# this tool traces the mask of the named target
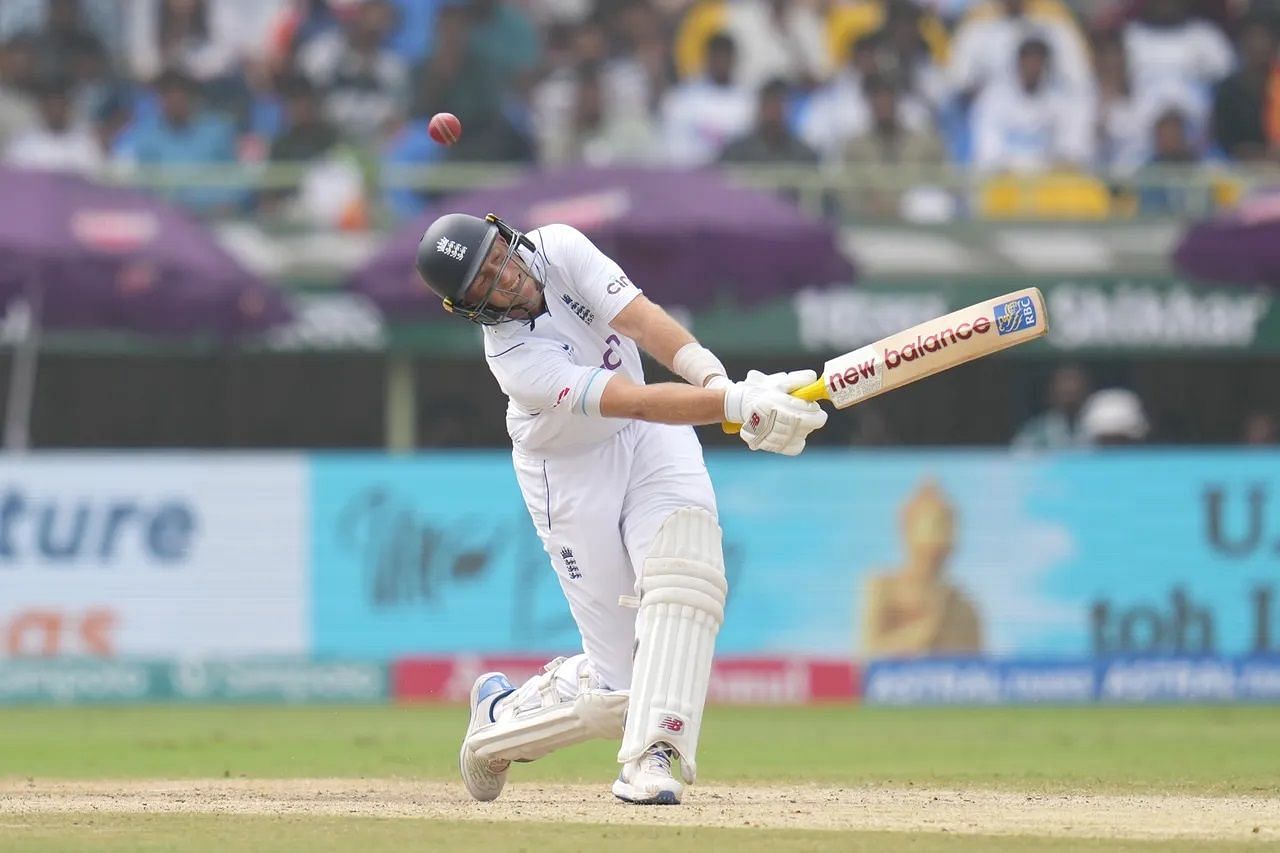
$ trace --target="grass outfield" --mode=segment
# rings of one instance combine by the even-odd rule
[[[1275,793],[1280,779],[1280,707],[905,709],[831,706],[816,708],[710,708],[705,719],[698,761],[703,782],[956,785],[1042,791],[1245,793]],[[403,777],[453,780],[465,710],[452,707],[282,708],[177,707],[0,709],[0,777],[114,778],[319,777]],[[569,782],[608,782],[615,773],[616,746],[599,741],[564,750],[543,761],[515,768],[520,779]]]
[[[609,838],[608,851],[638,849],[660,838],[698,849],[732,845],[742,851],[903,849],[912,850],[1173,850],[1236,849],[1234,840],[1105,840],[966,835],[752,828],[621,826],[512,822],[508,813],[501,823],[337,815],[207,814],[75,813],[69,805],[59,815],[4,808],[5,791],[50,780],[143,779],[427,779],[454,797],[456,750],[466,714],[458,707],[296,708],[173,707],[142,708],[0,709],[0,781],[0,850],[270,849],[469,850],[492,843],[538,850],[584,849]],[[1149,795],[1271,798],[1280,793],[1280,709],[1266,707],[1156,708],[899,709],[836,706],[804,709],[713,708],[708,712],[699,756],[700,778],[688,800],[722,785],[758,792],[781,786],[926,789],[1044,794]],[[512,771],[513,784],[537,783],[545,789],[577,783],[569,799],[606,794],[615,769],[613,746],[602,742],[580,746]],[[1248,848],[1261,849],[1275,840],[1265,819],[1260,838]]]

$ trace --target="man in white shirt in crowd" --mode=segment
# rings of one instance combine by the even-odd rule
[[[38,57],[34,39],[28,36],[16,36],[0,42],[0,155],[6,149],[10,140],[17,134],[38,124],[39,117],[32,91],[37,77]]]
[[[827,50],[823,20],[817,9],[809,3],[790,0],[734,0],[726,10],[725,30],[738,47],[739,59],[736,74],[738,81],[750,91],[755,92],[772,79],[782,78],[792,85],[809,85],[827,79],[831,70],[831,61]]]
[[[71,79],[64,75],[51,74],[42,78],[36,86],[37,104],[40,123],[21,131],[11,139],[4,153],[4,159],[7,164],[22,168],[77,172],[92,175],[102,166],[103,156],[98,140],[90,125],[74,122]]]
[[[407,103],[410,79],[408,66],[401,57],[385,46],[385,40],[395,27],[394,6],[387,0],[365,0],[354,11],[341,28],[322,33],[306,45],[299,53],[298,62],[300,68],[317,88],[325,93],[326,117],[347,134],[363,140],[375,140],[404,109]]]
[[[1173,104],[1188,114],[1197,133],[1207,125],[1214,86],[1230,74],[1236,64],[1232,46],[1221,30],[1210,22],[1192,17],[1187,0],[1148,0],[1140,18],[1127,24],[1123,31],[1124,46],[1135,91],[1146,100]]]
[[[1092,73],[1086,44],[1082,34],[1068,11],[1054,0],[992,0],[970,11],[958,28],[952,46],[947,75],[952,92],[966,99],[977,97],[989,84],[1011,82],[1016,76],[1017,57],[1020,45],[1030,38],[1037,38],[1048,44],[1054,59],[1053,76],[1068,90],[1084,94],[1092,93]]]
[[[748,132],[751,128],[755,110],[754,94],[739,83],[736,76],[737,49],[734,40],[726,34],[720,33],[708,40],[705,72],[703,76],[678,84],[665,95],[661,107],[662,134],[668,164],[679,167],[702,166],[714,161],[728,142]]]
[[[879,56],[885,45],[879,36],[869,35],[858,38],[850,47],[849,60],[829,82],[818,89],[803,107],[798,123],[798,132],[802,141],[818,152],[824,161],[833,163],[841,161],[845,148],[850,141],[864,136],[872,130],[873,115],[865,90],[865,82],[869,77],[881,76]],[[923,132],[933,127],[929,105],[914,92],[900,92],[896,100],[897,123],[908,132]]]
[[[974,164],[981,171],[1039,172],[1059,168],[1086,168],[1092,163],[1095,149],[1093,103],[1056,83],[1051,73],[1050,47],[1043,39],[1033,38],[1024,42],[1018,50],[1017,74],[1015,80],[991,85],[979,98],[973,110]]]

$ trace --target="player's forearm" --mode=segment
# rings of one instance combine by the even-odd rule
[[[607,417],[624,418],[679,425],[701,425],[721,422],[725,416],[725,391],[706,388],[699,388],[679,383],[660,383],[648,385],[637,385],[615,381],[610,382],[603,392],[600,405],[601,414]]]
[[[650,355],[670,371],[678,373],[675,363],[677,353],[688,344],[696,344],[696,339],[692,334],[668,315],[659,307],[664,321],[658,323],[650,330],[643,343],[637,343]]]

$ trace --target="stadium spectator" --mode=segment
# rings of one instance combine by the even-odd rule
[[[535,91],[534,120],[538,143],[539,162],[548,166],[581,163],[597,167],[629,163],[642,163],[655,161],[659,146],[656,127],[647,110],[643,92],[631,89],[631,97],[618,97],[609,93],[619,91],[618,85],[611,86],[607,72],[598,62],[583,62],[570,74],[563,74],[553,81],[548,81]]]
[[[589,148],[595,165],[655,159],[658,144],[651,109],[650,82],[645,68],[635,59],[610,53],[606,27],[598,17],[567,31],[561,30],[562,41],[550,55],[555,62],[531,94],[531,119],[541,162],[554,165],[575,162]],[[626,140],[627,133],[636,133],[636,140]]]
[[[1095,152],[1093,119],[1079,97],[1056,82],[1051,73],[1050,47],[1043,39],[1031,38],[1018,49],[1017,77],[1014,81],[993,83],[979,97],[973,108],[974,164],[977,169],[989,172],[1002,171],[1025,172],[1084,168],[1091,164]]]
[[[571,82],[582,64],[601,65],[606,76],[612,76],[614,68],[625,68],[630,86],[634,86],[642,103],[647,103],[649,98],[647,72],[622,42],[617,13],[609,14],[599,11],[573,23],[558,18],[543,28],[542,59],[531,98],[538,99],[537,89],[551,83],[551,88],[557,88],[556,83]],[[556,101],[564,103],[570,99],[557,97]]]
[[[61,73],[69,75],[73,90],[73,107],[77,117],[85,122],[91,120],[99,104],[112,93],[125,84],[115,76],[109,57],[99,42],[85,42],[77,53],[70,56]]]
[[[139,4],[117,0],[70,0],[75,8],[54,9],[54,0],[1,0],[0,5],[0,42],[20,34],[32,35],[45,31],[51,26],[55,29],[62,29],[62,22],[72,17],[100,43],[113,60],[122,54],[123,36],[128,16],[135,13]]]
[[[1206,21],[1192,18],[1187,0],[1148,0],[1142,17],[1127,24],[1122,32],[1134,89],[1145,96],[1158,97],[1168,96],[1195,105],[1189,116],[1200,127],[1206,126],[1210,108],[1212,88],[1232,71],[1235,62],[1231,44],[1217,27]]]
[[[1137,174],[1140,210],[1147,214],[1205,216],[1212,210],[1212,196],[1206,187],[1170,180],[1171,167],[1188,167],[1203,160],[1202,146],[1193,137],[1192,123],[1185,113],[1175,108],[1164,110],[1157,119],[1152,132],[1152,155],[1146,169]]]
[[[239,31],[236,13],[243,10],[240,3],[219,3],[208,0],[131,0],[127,19],[127,52],[133,78],[150,83],[165,69],[178,69],[202,83],[228,78],[237,74],[240,57],[236,35]],[[259,6],[265,7],[274,0],[261,0]]]
[[[435,21],[440,7],[450,0],[391,0],[395,8],[397,25],[387,39],[386,46],[400,57],[410,67],[423,61],[433,50],[435,34]]]
[[[541,60],[541,37],[530,18],[514,4],[505,0],[468,0],[468,51],[479,59],[481,67],[494,77],[500,91],[510,91],[523,100],[533,87]]]
[[[691,7],[681,22],[676,38],[680,76],[688,79],[704,71],[711,37],[723,32],[733,39],[738,50],[737,79],[748,91],[754,92],[773,78],[783,78],[791,84],[807,88],[826,79],[830,74],[832,65],[824,35],[823,21],[810,3],[788,0],[702,0]]]
[[[1277,41],[1275,29],[1269,21],[1255,17],[1244,24],[1237,41],[1240,64],[1236,72],[1222,81],[1215,92],[1213,107],[1213,136],[1223,152],[1234,160],[1253,161],[1267,158],[1275,143],[1280,142],[1280,123],[1267,120],[1269,105],[1280,102],[1280,63],[1277,58]]]
[[[671,84],[674,77],[671,40],[666,36],[665,23],[657,9],[650,0],[617,0],[614,14],[610,20],[609,33],[614,48],[612,62],[636,67],[647,82],[647,96],[649,109],[656,112],[662,95]]]
[[[1150,432],[1150,425],[1141,401],[1137,394],[1130,390],[1121,388],[1106,388],[1092,393],[1085,401],[1080,411],[1079,420],[1080,435],[1084,443],[1091,446],[1105,446],[1144,443]]]
[[[404,113],[408,97],[409,69],[400,57],[382,45],[395,23],[395,9],[387,0],[363,0],[344,21],[342,28],[321,32],[303,48],[298,58],[298,65],[315,86],[325,92],[325,111],[327,118],[357,140],[372,141]]]
[[[935,12],[916,0],[842,0],[831,4],[826,17],[826,38],[833,65],[839,67],[848,61],[850,48],[864,37],[876,36],[896,50],[901,50],[904,58],[912,57],[920,43],[924,43],[931,55],[932,61],[940,66],[945,64],[949,46],[949,34],[946,26]],[[910,34],[897,32],[898,24],[914,23],[915,32]],[[909,35],[911,44],[899,40]]]
[[[657,75],[641,51],[654,52],[646,43],[651,36],[646,24],[650,19],[642,10],[649,7],[643,2],[630,3],[626,11],[627,31],[621,30],[621,18],[612,28],[601,21],[597,24],[589,23],[579,26],[575,40],[575,53],[578,63],[596,66],[599,70],[604,94],[612,109],[643,112],[650,120],[657,108],[657,95],[669,86],[665,65]],[[664,52],[654,57],[661,63],[670,57]],[[633,50],[629,45],[634,41],[638,47]]]
[[[1094,43],[1094,58],[1097,87],[1097,116],[1098,164],[1107,169],[1122,173],[1130,173],[1141,167],[1147,158],[1149,145],[1148,123],[1132,87],[1123,43],[1118,36],[1103,36]]]
[[[1091,391],[1091,382],[1081,366],[1070,364],[1056,368],[1050,378],[1047,397],[1048,410],[1031,418],[1019,428],[1012,441],[1012,447],[1021,450],[1058,450],[1076,447],[1083,443],[1080,420],[1081,410]]]
[[[728,141],[744,133],[750,128],[755,106],[751,94],[737,82],[735,75],[737,52],[735,41],[724,33],[713,36],[708,45],[706,71],[702,76],[682,82],[667,92],[662,105],[662,131],[667,162],[675,166],[701,166],[714,161]]]
[[[760,88],[757,101],[755,125],[751,131],[731,141],[720,154],[720,162],[734,164],[757,163],[818,163],[818,154],[792,133],[788,121],[789,83],[784,78],[775,78]]]
[[[1171,109],[1190,115],[1197,110],[1196,100],[1184,90],[1174,89],[1154,90],[1147,88],[1136,90],[1133,86],[1122,39],[1116,34],[1104,34],[1093,44],[1098,88],[1097,120],[1098,166],[1120,175],[1130,175],[1150,161],[1153,153],[1152,143],[1155,124],[1161,114]]]
[[[884,48],[879,57],[879,69],[890,76],[899,90],[917,95],[934,110],[941,107],[949,94],[944,70],[937,60],[938,54],[929,39],[932,27],[923,9],[912,0],[888,0],[885,8],[884,23],[876,33],[878,42]]]
[[[37,49],[46,70],[61,73],[74,72],[73,66],[82,55],[99,55],[106,61],[106,50],[102,41],[82,17],[82,7],[79,0],[48,0],[45,11],[43,26],[36,32]]]
[[[997,83],[1013,84],[1018,76],[1020,46],[1030,39],[1037,39],[1048,45],[1054,58],[1053,73],[1058,87],[1081,97],[1092,93],[1093,81],[1084,38],[1069,9],[1057,0],[989,0],[971,11],[957,29],[953,42],[947,74],[951,91],[965,100],[973,99],[989,85]]]
[[[320,94],[305,76],[293,75],[282,80],[278,88],[283,103],[281,132],[270,142],[269,159],[273,162],[300,162],[322,157],[340,142],[340,138],[335,126],[325,118]]]
[[[1169,108],[1159,115],[1153,128],[1152,154],[1150,164],[1158,166],[1194,164],[1200,162],[1203,156],[1201,147],[1193,138],[1190,127],[1190,119],[1185,113],[1175,108]]]
[[[1273,445],[1280,444],[1280,420],[1271,412],[1255,411],[1246,415],[1242,424],[1240,440],[1243,444],[1253,446]]]
[[[1088,20],[1092,28],[1099,30],[1118,30],[1126,22],[1140,18],[1145,12],[1150,0],[1088,0],[1082,5],[1081,12],[1088,15]],[[1211,22],[1225,31],[1232,31],[1239,19],[1247,13],[1251,4],[1260,8],[1267,0],[1191,0],[1191,14],[1198,18]]]
[[[116,153],[119,158],[138,167],[215,165],[235,163],[236,157],[235,135],[232,125],[221,116],[203,107],[198,101],[199,89],[195,80],[181,71],[172,69],[161,74],[156,84],[160,101],[160,110],[156,114],[138,117],[127,147],[119,147]],[[243,198],[243,192],[235,188],[211,187],[182,187],[172,191],[172,199],[197,212],[211,214],[233,212]]]
[[[526,8],[534,25],[550,38],[553,30],[571,29],[599,15],[602,10],[594,0],[539,0],[536,3],[526,3]]]
[[[296,62],[296,58],[311,41],[320,35],[340,28],[341,24],[338,13],[331,5],[331,0],[293,0],[281,9],[275,10],[268,16],[266,25],[262,27],[260,36],[263,40],[264,58],[272,73],[284,73]]]
[[[466,135],[471,137],[477,126],[486,126],[502,108],[504,94],[499,79],[485,68],[481,57],[469,48],[471,26],[465,7],[457,3],[451,3],[441,8],[436,21],[436,33],[432,52],[411,74],[414,91],[411,114],[417,117],[428,117],[439,111],[451,111],[462,121]]]
[[[530,90],[541,61],[540,35],[524,13],[502,0],[463,0],[443,6],[436,18],[435,46],[426,63],[412,75],[417,87],[416,114],[429,115],[441,110],[448,110],[462,120],[463,127],[492,122],[496,114],[513,109]]]
[[[937,134],[927,126],[914,130],[903,125],[899,91],[891,80],[881,75],[870,75],[864,82],[864,93],[869,107],[871,124],[866,133],[851,140],[843,150],[845,162],[877,167],[904,164],[924,166],[941,166],[945,158],[945,151]]]
[[[133,137],[135,131],[133,97],[127,88],[121,86],[107,93],[97,104],[90,118],[99,147],[107,159],[126,162],[132,159]]]
[[[13,166],[45,170],[78,172],[91,175],[101,167],[103,159],[98,141],[89,125],[76,119],[72,106],[72,81],[68,75],[49,74],[37,86],[37,100],[41,123],[16,135],[9,143],[5,153],[5,162]]]
[[[15,36],[0,45],[0,150],[4,150],[14,135],[38,125],[39,118],[33,94],[36,78],[36,55],[33,40],[25,36]]]
[[[803,141],[818,152],[825,161],[837,161],[849,140],[866,134],[871,124],[871,113],[864,89],[865,80],[870,76],[880,74],[880,62],[882,37],[873,35],[861,38],[850,48],[848,64],[838,72],[829,83],[814,92],[799,119],[799,132]],[[931,120],[929,109],[922,99],[908,93],[897,99],[898,125],[913,132],[929,127]]]
[[[433,53],[413,75],[416,91],[412,115],[424,118],[442,110],[456,114],[465,128],[462,139],[449,154],[457,160],[532,161],[536,155],[526,130],[528,121],[521,87],[530,79],[541,54],[536,34],[526,18],[500,3],[489,3],[478,9],[452,3],[440,9]],[[513,58],[500,63],[491,62],[494,34],[506,31],[513,37],[533,39],[533,43],[513,46]]]
[[[858,190],[846,196],[843,202],[845,210],[871,212],[881,216],[892,216],[900,212],[905,190],[911,191],[914,198],[922,199],[924,190],[877,186],[875,180],[864,180],[857,176],[872,178],[890,173],[911,179],[912,183],[934,181],[941,177],[946,155],[942,140],[932,128],[926,126],[918,129],[906,128],[901,121],[898,92],[890,80],[880,75],[870,75],[863,84],[871,115],[871,125],[867,132],[849,141],[844,147],[842,163],[855,175],[854,182]]]

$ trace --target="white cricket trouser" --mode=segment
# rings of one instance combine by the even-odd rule
[[[610,440],[568,455],[530,455],[515,449],[513,457],[517,478],[535,527],[555,570],[582,638],[583,650],[606,688],[617,690],[630,688],[637,610],[619,604],[619,596],[636,596],[639,575],[657,529],[669,515],[682,507],[701,507],[716,515],[715,497],[694,428],[633,421]]]

